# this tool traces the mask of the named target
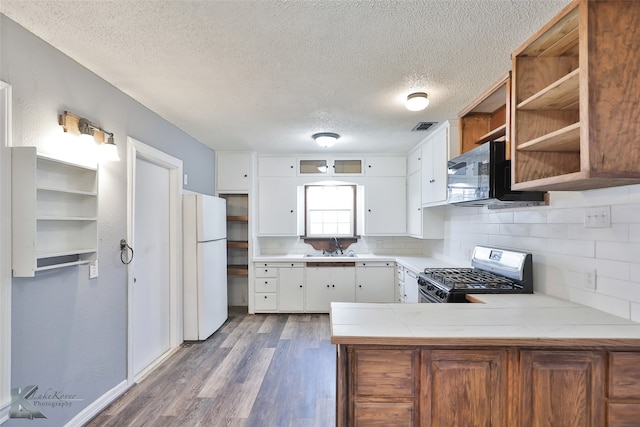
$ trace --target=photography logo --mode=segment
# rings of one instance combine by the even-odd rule
[[[21,418],[25,419],[48,418],[41,412],[40,408],[61,408],[71,406],[73,402],[82,400],[74,394],[70,394],[55,390],[49,389],[43,393],[37,393],[38,389],[38,385],[32,385],[25,387],[12,389],[12,399],[9,418]]]

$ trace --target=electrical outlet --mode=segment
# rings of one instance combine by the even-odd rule
[[[610,211],[610,206],[602,206],[600,207],[585,208],[585,212],[584,223],[585,228],[608,228],[611,226]]]
[[[185,173],[183,176],[183,185],[188,185],[188,175]]]
[[[592,270],[586,271],[584,277],[584,287],[587,289],[595,290],[596,288],[596,270],[594,269]]]
[[[89,264],[89,279],[97,278],[98,276],[98,260],[97,260],[93,263]]]

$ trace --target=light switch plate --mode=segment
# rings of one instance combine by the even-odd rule
[[[89,265],[89,279],[97,278],[98,276],[98,260],[96,260],[96,261],[90,264]]]
[[[602,206],[598,207],[585,208],[584,224],[585,228],[607,228],[611,227],[610,206]]]

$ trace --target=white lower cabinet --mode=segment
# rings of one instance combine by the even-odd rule
[[[254,263],[254,312],[300,312],[304,310],[304,279],[305,263]]]
[[[254,263],[253,299],[255,313],[266,312],[302,312],[329,313],[331,302],[368,302],[391,303],[395,301],[395,263],[391,261],[363,261],[359,262],[306,262]]]
[[[396,270],[397,277],[396,282],[396,287],[395,302],[402,303],[406,302],[405,283],[405,267],[399,264],[398,263]]]
[[[273,293],[254,293],[254,308],[255,312],[273,312],[277,310],[277,294]]]
[[[331,302],[355,302],[355,266],[330,266],[328,262],[326,266],[307,266],[306,271],[306,286],[305,309],[309,312],[329,312]]]
[[[409,269],[405,269],[405,279],[404,283],[405,295],[405,303],[419,303],[419,295],[417,279],[417,272]]]
[[[394,302],[395,289],[394,270],[394,262],[375,261],[373,262],[356,262],[356,302],[379,303],[390,303]]]
[[[286,267],[282,267],[278,269],[278,294],[279,300],[278,311],[283,312],[300,312],[304,310],[304,300],[305,274],[304,263],[291,263]]]
[[[277,293],[278,271],[278,264],[266,263],[256,263],[254,266],[254,312],[275,312],[277,309]]]

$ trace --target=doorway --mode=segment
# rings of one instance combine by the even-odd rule
[[[182,267],[182,161],[132,138],[128,138],[128,243],[134,250],[128,270],[128,380],[130,384],[141,380],[177,349],[182,340]]]
[[[7,419],[11,400],[10,387],[11,361],[11,154],[10,150],[11,144],[11,86],[0,80],[0,213],[0,425]]]

